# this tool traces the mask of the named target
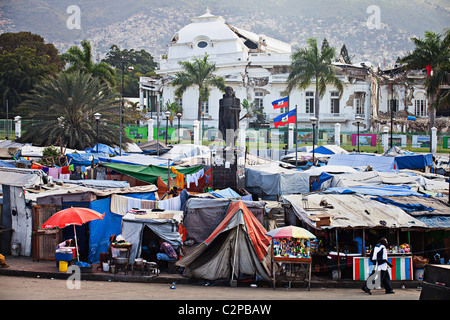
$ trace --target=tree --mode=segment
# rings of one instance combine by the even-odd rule
[[[122,69],[127,70],[127,66],[132,66],[134,70],[131,72],[124,72],[124,85],[123,92],[124,96],[139,96],[139,78],[145,76],[149,77],[157,74],[153,71],[157,68],[152,55],[144,50],[136,51],[134,49],[128,50],[129,49],[120,50],[117,45],[112,45],[106,56],[102,61],[112,66],[116,69],[115,79],[118,91],[122,92],[121,84],[122,82]]]
[[[173,121],[177,113],[182,113],[182,107],[176,102],[170,102],[170,100],[168,100],[163,108],[163,112],[169,111],[170,113],[170,118],[169,116],[170,124],[173,125]]]
[[[179,98],[190,86],[197,86],[199,95],[198,102],[198,120],[201,121],[201,110],[202,102],[207,100],[209,97],[209,87],[214,86],[224,92],[225,86],[225,80],[221,77],[216,77],[213,73],[216,69],[215,63],[208,62],[208,56],[207,54],[201,59],[194,57],[193,62],[185,61],[178,61],[179,65],[182,67],[183,71],[177,72],[175,80],[173,81],[173,85],[177,87],[175,93]]]
[[[63,60],[70,64],[66,71],[69,72],[75,71],[79,71],[89,73],[98,78],[103,82],[113,86],[115,82],[114,77],[115,73],[114,69],[108,64],[104,62],[94,63],[92,59],[93,58],[92,51],[92,47],[90,42],[86,40],[81,40],[81,49],[76,46],[71,47],[67,52],[62,54],[61,56]]]
[[[3,108],[6,112],[6,100],[8,100],[9,111],[13,111],[18,104],[22,101],[22,96],[44,77],[49,76],[54,76],[64,68],[65,62],[61,60],[57,50],[53,44],[46,44],[41,36],[27,32],[21,32],[17,33],[5,33],[0,35],[0,95]]]
[[[240,120],[240,121],[246,118],[247,118],[249,126],[250,124],[250,119],[253,119],[252,123],[254,123],[256,127],[259,127],[261,123],[264,123],[266,115],[265,115],[263,106],[258,106],[255,100],[251,103],[249,103],[245,98],[241,104],[244,109],[246,113]]]
[[[425,31],[425,39],[417,38],[411,38],[411,40],[415,46],[414,50],[412,52],[408,52],[404,57],[400,59],[400,62],[406,64],[404,68],[407,70],[421,70],[429,68],[433,71],[426,80],[425,85],[428,94],[431,99],[430,108],[430,131],[434,124],[436,107],[445,105],[439,100],[448,101],[448,96],[444,95],[443,97],[439,97],[440,91],[442,86],[448,84],[448,74],[450,70],[449,66],[450,60],[450,29],[445,32],[444,39],[441,34],[429,31]]]
[[[319,51],[316,38],[307,38],[308,48],[298,48],[292,55],[291,69],[287,81],[287,88],[285,93],[288,94],[297,87],[300,90],[304,90],[309,87],[313,80],[315,83],[314,113],[317,120],[318,129],[320,121],[320,110],[319,97],[322,99],[326,91],[327,84],[331,84],[339,91],[341,97],[343,90],[343,84],[339,78],[335,75],[334,68],[331,61],[335,56],[335,48],[329,46],[325,39],[324,40],[321,50]]]
[[[340,52],[340,57],[342,57],[343,61],[347,64],[352,64],[351,59],[351,57],[350,57],[347,49],[345,44],[342,45]]]
[[[18,107],[24,115],[24,119],[34,120],[23,127],[25,132],[19,140],[21,142],[29,142],[39,146],[59,145],[60,141],[68,147],[81,150],[94,146],[97,142],[112,145],[118,145],[119,138],[118,121],[118,105],[117,94],[112,89],[90,74],[77,71],[69,73],[61,73],[57,77],[47,79],[38,85],[27,95],[27,99]],[[98,112],[101,116],[99,123],[99,136],[97,141],[96,121],[93,115]],[[125,135],[124,142],[132,142]]]

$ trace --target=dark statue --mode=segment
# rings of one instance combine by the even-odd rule
[[[222,99],[219,100],[219,130],[222,134],[223,139],[226,141],[226,133],[228,129],[232,129],[234,133],[239,127],[239,117],[241,109],[240,104],[240,99],[236,98],[232,87],[227,86],[225,89],[225,93]],[[234,139],[236,139],[236,135],[233,133]],[[228,140],[226,144],[229,144]]]

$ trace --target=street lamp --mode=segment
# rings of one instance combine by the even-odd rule
[[[391,91],[391,95],[390,110],[391,122],[390,127],[391,125],[390,140],[390,148],[394,147],[393,146],[393,124],[395,120],[394,117],[394,93],[393,84],[393,80],[391,77],[389,80],[389,83]]]
[[[119,125],[120,129],[119,138],[119,151],[120,157],[122,154],[122,134],[123,118],[124,98],[124,78],[125,66],[125,62],[122,61],[122,81],[121,96],[121,100],[119,120],[120,124]],[[132,72],[134,70],[133,66],[129,66],[128,69],[128,71]]]
[[[317,123],[317,118],[315,117],[311,117],[310,119],[311,125],[312,123],[313,133],[312,139],[313,145],[313,164],[314,166],[315,156],[315,126]]]
[[[204,116],[205,112],[203,110],[201,114],[202,120],[202,131],[201,140],[202,140],[201,144],[203,145],[204,131]]]
[[[101,114],[97,112],[97,113],[94,114],[94,117],[96,121],[96,131],[97,139],[96,137],[97,143],[97,154],[99,150],[99,145],[98,147],[99,141],[99,120],[101,116]]]
[[[169,118],[171,113],[168,111],[165,112],[166,118],[166,135],[165,142],[167,146],[168,140],[168,124]]]
[[[361,121],[362,123],[363,118],[359,116],[358,115],[355,119],[357,124],[357,150],[358,154],[360,152],[359,147],[360,143],[359,138],[360,133],[359,128]]]
[[[178,143],[180,143],[180,134],[181,136],[180,127],[180,120],[182,116],[182,114],[181,113],[177,113],[178,123]]]

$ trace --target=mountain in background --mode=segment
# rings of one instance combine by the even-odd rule
[[[304,47],[308,37],[317,37],[319,44],[325,37],[338,51],[344,43],[354,62],[369,61],[383,66],[392,62],[413,48],[410,37],[423,37],[426,30],[441,32],[450,26],[450,0],[444,0],[313,0],[230,0],[226,1],[210,0],[129,0],[0,0],[0,33],[8,32],[29,31],[43,36],[47,42],[53,42],[62,54],[71,46],[78,45],[83,38],[92,42],[97,58],[102,58],[114,43],[121,49],[146,50],[155,57],[167,53],[167,46],[174,34],[194,17],[204,14],[208,8],[212,14],[222,16],[229,24],[259,34],[263,34],[291,44],[295,47]],[[71,4],[80,7],[81,29],[68,29],[66,23],[71,13],[67,13],[67,9]],[[371,4],[380,7],[380,28],[369,29],[366,24],[373,12],[366,12]]]

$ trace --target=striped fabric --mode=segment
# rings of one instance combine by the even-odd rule
[[[389,262],[394,266],[391,268],[388,267],[388,271],[392,280],[412,280],[413,276],[412,257],[394,257],[392,258],[388,258]],[[369,277],[375,265],[366,257],[353,257],[353,280],[357,280],[364,281]]]

